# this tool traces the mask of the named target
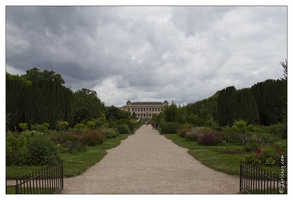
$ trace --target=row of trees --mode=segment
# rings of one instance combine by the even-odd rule
[[[215,128],[226,126],[232,126],[235,121],[242,120],[254,125],[262,125],[267,126],[279,123],[286,123],[287,119],[287,79],[281,79],[277,80],[268,80],[255,84],[250,88],[245,88],[237,90],[233,85],[217,92],[212,96],[208,98],[182,107],[177,107],[173,102],[170,106],[166,107],[162,113],[154,118],[153,120],[163,124],[169,122],[175,122],[181,124],[188,123],[197,126],[207,126]]]
[[[80,123],[95,119],[109,120],[109,122],[114,123],[119,120],[124,119],[132,119],[129,113],[113,106],[109,107],[106,107],[97,96],[95,91],[83,88],[75,92],[63,85],[65,82],[60,74],[56,74],[55,72],[46,70],[42,71],[34,67],[33,69],[27,70],[25,75],[19,76],[6,73],[6,125],[8,130],[20,129],[19,124],[22,123],[27,123],[30,129],[30,125],[48,123],[50,129],[56,129],[56,127],[60,121],[67,121],[71,127],[78,123]]]

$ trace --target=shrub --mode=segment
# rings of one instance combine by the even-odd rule
[[[6,135],[6,165],[21,165],[24,163],[26,155],[26,139],[25,137],[21,137],[15,136],[10,132],[9,131]]]
[[[130,134],[130,131],[128,126],[124,124],[117,124],[119,125],[115,125],[115,128],[118,130],[119,134]]]
[[[192,129],[190,128],[181,128],[177,130],[177,134],[181,137],[185,138],[186,134],[186,132],[190,131]]]
[[[224,143],[235,144],[242,144],[244,142],[242,137],[243,135],[240,133],[229,131],[214,131],[215,136],[222,142]]]
[[[32,137],[29,142],[28,140],[27,147],[27,156],[25,160],[26,164],[29,165],[56,165],[61,160],[59,156],[58,157],[58,152],[56,144],[47,137],[40,135]]]
[[[48,127],[46,124],[46,123],[42,124],[39,124],[31,125],[31,130],[32,130],[43,133],[48,133],[49,132]]]
[[[23,131],[27,130],[28,126],[28,124],[26,123],[19,123],[19,126],[22,130]]]
[[[246,128],[247,124],[247,122],[243,120],[238,120],[240,121],[235,121],[232,126],[232,130],[236,132],[243,133],[245,133]]]
[[[81,144],[85,145],[94,146],[104,142],[105,140],[105,138],[102,132],[103,131],[97,130],[92,130],[87,132],[83,134],[82,134],[80,138]]]
[[[180,124],[173,122],[169,122],[165,124],[164,124],[161,129],[162,134],[176,134],[178,129],[180,129]]]
[[[87,146],[78,142],[77,142],[68,141],[64,143],[60,145],[61,144],[57,144],[58,150],[63,153],[67,152],[72,153],[77,151],[79,152],[83,152],[87,151]]]
[[[210,133],[206,133],[202,135],[197,138],[197,140],[199,144],[208,145],[217,145],[220,141],[219,139],[212,134]]]
[[[80,140],[81,134],[82,133],[76,132],[67,131],[62,133],[60,138],[58,142],[58,140],[54,142],[59,143],[66,143],[67,141],[74,142],[78,142]]]
[[[94,129],[95,127],[95,122],[93,121],[88,121],[87,120],[86,125],[89,129]]]
[[[117,129],[109,128],[104,128],[100,131],[102,131],[104,135],[104,137],[108,139],[117,137],[119,134],[119,133]]]
[[[127,125],[128,129],[129,127],[130,132],[133,132],[134,128],[134,123],[130,123],[132,122],[129,120],[124,119],[120,119],[117,123],[117,125],[122,124]]]
[[[212,133],[213,131],[212,129],[204,127],[195,127],[196,128],[192,128],[190,131],[186,132],[186,136],[185,136],[187,140],[193,141],[197,141],[197,139],[200,135],[201,136],[206,133]]]
[[[57,124],[56,128],[59,130],[65,130],[66,128],[69,124],[67,121],[58,121]]]
[[[272,125],[268,127],[267,128],[269,133],[271,133],[271,134],[276,136],[282,139],[287,139],[287,124],[283,123],[280,123]]]

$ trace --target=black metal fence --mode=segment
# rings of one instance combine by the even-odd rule
[[[240,193],[253,194],[287,194],[287,178],[282,173],[278,174],[270,172],[266,170],[251,165],[243,162],[241,162],[240,165]],[[280,172],[282,172],[282,169],[280,169]]]
[[[60,193],[60,192],[63,188],[64,183],[63,168],[63,164],[61,163],[60,165],[54,166],[48,166],[31,173],[28,174],[16,180],[16,185],[9,187],[15,187],[15,194],[55,194]]]

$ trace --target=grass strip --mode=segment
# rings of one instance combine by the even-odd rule
[[[213,169],[217,171],[223,172],[230,175],[240,175],[240,161],[245,159],[245,157],[249,154],[244,152],[242,153],[235,153],[231,154],[227,153],[220,153],[223,152],[228,152],[227,150],[236,152],[240,150],[243,150],[243,146],[239,145],[224,145],[206,146],[198,144],[196,141],[190,141],[183,138],[176,134],[166,134],[165,137],[171,140],[176,144],[182,147],[189,149],[188,153],[203,164],[208,167]],[[274,173],[280,174],[281,168],[277,166],[273,166],[267,167],[262,165],[261,168]],[[285,168],[285,177],[287,172]]]
[[[97,163],[107,154],[106,150],[113,148],[119,145],[121,141],[127,138],[130,134],[121,134],[115,138],[108,139],[103,143],[96,146],[89,146],[85,152],[63,153],[60,154],[61,159],[63,160],[64,170],[64,177],[71,177],[79,175]],[[35,171],[42,168],[44,166],[6,166],[6,179],[11,180],[19,178],[27,174]]]

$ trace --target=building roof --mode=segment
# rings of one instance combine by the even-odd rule
[[[132,105],[161,105],[164,103],[160,102],[132,102]]]

